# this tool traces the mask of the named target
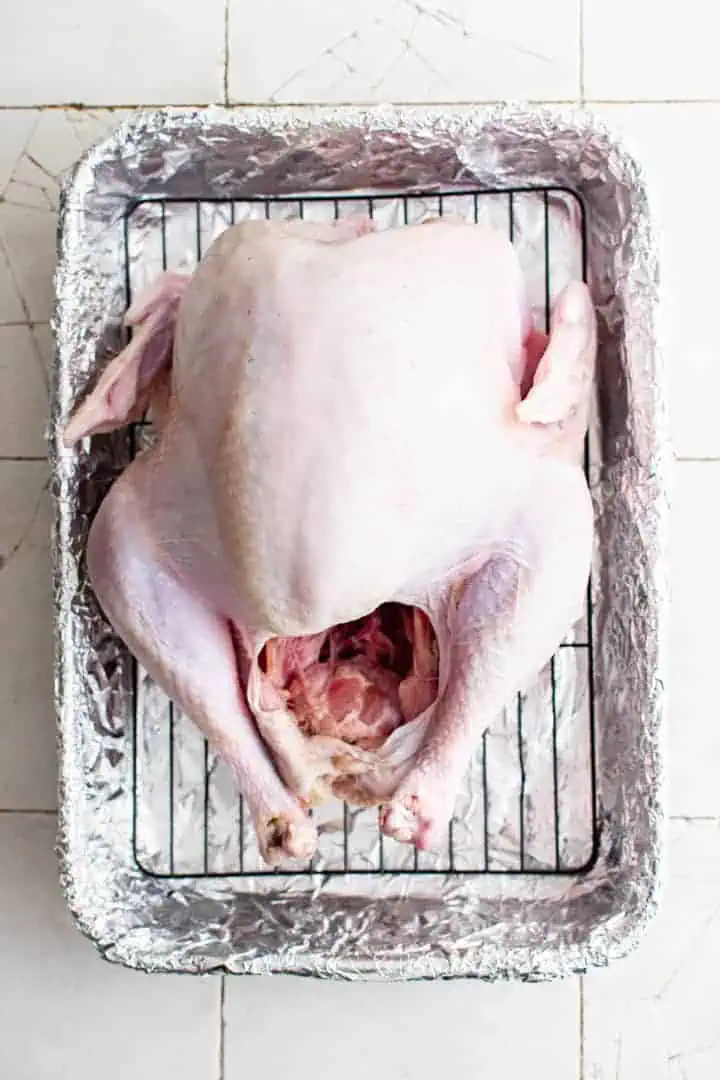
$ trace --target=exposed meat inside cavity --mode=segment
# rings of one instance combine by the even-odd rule
[[[264,708],[283,706],[294,713],[299,728],[306,734],[332,736],[366,750],[376,749],[398,727],[420,715],[435,701],[438,688],[438,653],[436,637],[429,619],[419,608],[388,602],[363,619],[335,626],[319,634],[303,637],[272,638],[260,655],[260,668],[263,674],[261,700]]]

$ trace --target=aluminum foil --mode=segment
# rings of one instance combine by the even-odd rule
[[[55,498],[56,686],[61,758],[60,843],[64,888],[77,923],[109,959],[148,970],[272,972],[390,979],[464,976],[545,979],[605,963],[631,949],[655,908],[661,867],[662,785],[660,726],[663,709],[667,437],[656,325],[658,292],[655,249],[644,182],[635,162],[595,118],[581,112],[501,107],[454,110],[166,110],[136,116],[82,159],[63,192],[55,326],[57,346],[51,440]],[[121,433],[68,452],[61,447],[61,428],[86,383],[121,343],[119,322],[130,294],[162,265],[188,266],[233,216],[292,212],[304,198],[314,213],[354,212],[361,192],[386,226],[436,211],[436,191],[464,214],[476,212],[473,190],[551,189],[547,229],[540,196],[529,191],[513,195],[513,221],[538,320],[544,319],[546,247],[554,292],[586,261],[600,328],[597,411],[592,433],[590,479],[598,523],[591,620],[581,622],[522,704],[523,744],[518,743],[516,711],[509,708],[490,730],[459,798],[447,850],[414,861],[412,851],[379,839],[374,818],[330,806],[321,823],[320,857],[302,874],[264,874],[227,777],[183,717],[175,715],[109,629],[86,582],[83,559],[89,524],[110,483],[128,462],[133,442]],[[507,195],[482,195],[479,214],[507,215]],[[578,246],[576,208],[583,204],[587,243]],[[594,747],[588,720],[594,701]]]

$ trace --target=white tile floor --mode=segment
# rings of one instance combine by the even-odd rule
[[[440,1075],[552,1080],[707,1080],[720,1076],[720,787],[716,780],[720,749],[714,690],[714,616],[720,600],[716,558],[720,513],[720,427],[714,390],[720,387],[714,265],[720,235],[713,197],[720,156],[720,73],[716,60],[720,15],[716,0],[508,0],[494,5],[468,0],[335,0],[277,0],[271,7],[246,0],[208,0],[200,6],[159,0],[127,0],[121,5],[28,0],[4,14],[0,53],[0,856],[0,1077],[16,1080],[83,1080],[92,1076],[210,1080],[248,1075],[338,1076],[424,1080]],[[159,103],[496,100],[505,97],[593,101],[626,135],[646,163],[663,229],[671,415],[676,454],[672,564],[671,876],[664,910],[638,953],[606,972],[552,986],[486,986],[471,984],[396,986],[228,979],[221,1025],[221,980],[138,975],[103,963],[70,925],[59,890],[52,850],[55,823],[54,724],[51,702],[51,597],[48,574],[48,493],[42,433],[47,407],[57,177],[122,114],[112,107]]]

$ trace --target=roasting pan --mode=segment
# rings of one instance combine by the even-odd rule
[[[63,189],[60,220],[55,327],[57,343],[50,442],[53,473],[56,687],[60,756],[59,846],[66,899],[78,924],[107,959],[150,971],[266,973],[389,979],[460,977],[550,979],[606,963],[633,947],[656,907],[662,864],[662,758],[667,450],[664,391],[657,337],[657,262],[645,184],[635,161],[598,120],[582,111],[498,107],[477,109],[164,110],[138,114],[83,157]],[[92,517],[112,481],[154,433],[146,424],[64,450],[61,431],[75,400],[124,341],[120,321],[129,299],[164,267],[191,270],[216,234],[243,218],[301,216],[323,219],[368,212],[382,229],[448,212],[507,229],[522,259],[537,325],[546,325],[554,296],[572,275],[589,281],[599,317],[597,399],[585,457],[596,514],[596,552],[585,612],[533,688],[508,706],[481,739],[441,850],[420,855],[379,835],[376,813],[333,804],[319,811],[320,851],[310,865],[271,871],[263,864],[230,777],[200,736],[139,668],[105,622],[85,576],[84,549]]]

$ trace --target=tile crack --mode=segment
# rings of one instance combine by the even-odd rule
[[[6,553],[0,553],[0,572],[4,570],[21,548],[27,539],[39,515],[45,493],[49,490],[50,478],[48,478],[42,486],[37,498],[30,518],[19,538]]]

